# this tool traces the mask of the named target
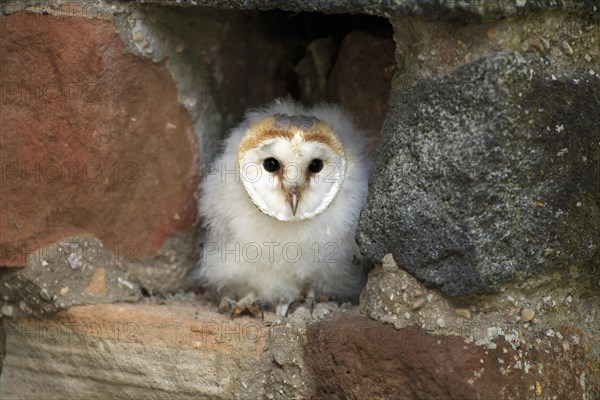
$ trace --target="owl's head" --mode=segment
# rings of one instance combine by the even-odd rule
[[[264,118],[250,126],[240,144],[238,157],[241,179],[244,187],[252,201],[260,211],[280,221],[299,221],[309,219],[323,212],[333,201],[341,186],[346,170],[346,157],[343,145],[329,124],[316,118],[308,116],[289,116],[282,113]]]

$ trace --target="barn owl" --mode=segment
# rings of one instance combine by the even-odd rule
[[[263,314],[263,307],[274,307],[284,311],[291,303],[306,301],[313,307],[316,298],[328,298],[343,301],[356,299],[365,281],[366,265],[354,238],[359,212],[366,199],[371,161],[367,153],[367,137],[354,126],[350,117],[340,107],[322,104],[308,109],[289,100],[279,100],[263,108],[248,113],[244,121],[232,131],[224,144],[224,150],[204,175],[199,202],[199,208],[206,234],[202,248],[198,271],[201,284],[212,289],[221,297],[220,308],[231,316],[243,313]]]

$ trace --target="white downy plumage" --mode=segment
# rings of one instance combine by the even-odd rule
[[[279,100],[263,108],[249,112],[244,121],[230,133],[222,155],[217,158],[201,185],[199,208],[207,234],[203,245],[199,267],[200,284],[216,290],[218,294],[238,302],[242,310],[258,299],[264,303],[276,306],[313,293],[336,297],[339,301],[356,299],[365,281],[365,265],[354,238],[358,217],[367,195],[371,159],[367,150],[367,137],[353,125],[350,117],[336,105],[319,105],[307,108],[288,100]],[[265,165],[265,159],[275,159],[270,165]],[[292,196],[297,202],[297,210],[292,203]],[[271,173],[267,169],[277,167],[277,171]]]

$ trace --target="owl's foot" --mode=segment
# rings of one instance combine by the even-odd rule
[[[316,302],[315,293],[313,289],[307,289],[304,295],[300,294],[296,296],[296,298],[289,302],[285,310],[284,318],[288,316],[294,305],[299,305],[303,302],[310,309],[310,313],[312,316]]]
[[[264,305],[262,301],[257,298],[255,294],[250,293],[238,301],[236,301],[228,297],[221,298],[219,309],[223,312],[227,312],[231,319],[233,320],[234,316],[238,316],[244,314],[249,314],[255,317],[259,315],[261,316],[261,320],[264,321]]]

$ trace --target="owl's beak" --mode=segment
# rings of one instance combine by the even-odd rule
[[[290,205],[292,209],[293,214],[295,217],[297,209],[298,205],[298,196],[296,193],[292,193],[290,197]]]
[[[285,192],[286,192],[289,203],[292,210],[293,216],[295,216],[297,212],[298,204],[301,197],[301,189],[299,186],[295,185],[291,185],[284,188]]]

